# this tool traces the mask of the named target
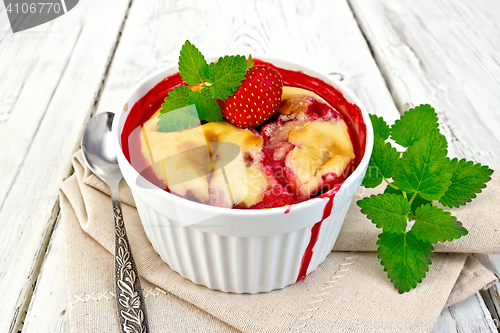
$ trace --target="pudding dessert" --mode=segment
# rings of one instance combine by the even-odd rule
[[[237,56],[230,58],[209,58],[209,65],[187,40],[182,48],[178,67],[163,68],[143,79],[124,97],[113,123],[118,162],[131,191],[146,234],[155,250],[172,269],[195,283],[226,292],[245,293],[266,292],[293,284],[317,268],[332,249],[353,196],[365,175],[374,139],[368,114],[356,96],[340,82],[306,67],[279,59],[264,57],[258,60]],[[180,61],[188,54],[197,69],[188,73]]]
[[[319,191],[331,189],[341,182],[343,173],[355,158],[354,150],[348,127],[339,112],[314,93],[304,89],[285,86],[275,118],[256,128],[239,128],[228,121],[212,122],[181,131],[165,133],[158,130],[158,122],[159,110],[143,124],[140,134],[140,150],[146,166],[152,169],[149,180],[176,195],[210,205],[229,208],[269,208],[292,204],[306,200]],[[227,143],[232,143],[238,152],[234,153]]]
[[[209,64],[194,46],[187,41],[182,48],[179,60],[179,72],[161,82],[134,104],[122,133],[123,151],[134,168],[151,183],[173,194],[194,201],[218,207],[244,209],[257,209],[279,207],[301,202],[329,191],[338,186],[354,169],[361,159],[356,152],[356,140],[351,133],[359,133],[357,128],[350,128],[343,115],[360,115],[348,111],[352,107],[337,90],[300,72],[289,71],[261,61],[241,56],[225,56]]]
[[[306,200],[315,193],[322,190],[330,190],[341,182],[343,173],[355,157],[354,150],[348,127],[339,112],[314,93],[300,88],[284,87],[281,105],[278,110],[279,116],[277,120],[262,127],[261,133],[265,140],[264,150],[266,161],[272,168],[274,174],[277,178],[294,197],[296,203]]]

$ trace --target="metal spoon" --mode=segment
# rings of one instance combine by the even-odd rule
[[[81,145],[84,159],[91,170],[108,185],[110,189],[115,223],[115,284],[116,298],[120,328],[122,332],[135,332],[148,333],[149,329],[138,272],[131,252],[124,224],[118,188],[122,175],[118,166],[116,152],[113,146],[111,129],[114,113],[106,112],[97,115],[88,122],[82,137]]]

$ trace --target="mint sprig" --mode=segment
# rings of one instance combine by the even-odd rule
[[[159,118],[157,125],[164,132],[174,132],[181,128],[188,128],[193,127],[200,124],[200,120],[195,106],[193,105],[188,105],[171,111],[167,113],[160,114],[158,118]]]
[[[222,112],[217,100],[225,100],[234,94],[244,78],[247,70],[254,64],[250,55],[247,62],[245,56],[227,56],[219,58],[217,62],[207,63],[202,53],[191,43],[187,40],[181,48],[178,65],[180,75],[186,84],[172,89],[164,101],[160,110],[160,116],[157,124],[159,132],[168,132],[177,131],[197,126],[201,120],[214,122],[223,121]],[[193,105],[197,116],[195,121],[192,108],[184,109],[187,105]],[[172,112],[180,109],[190,113],[186,115],[181,112]],[[194,90],[189,87],[201,86]]]
[[[438,116],[434,109],[430,105],[426,104],[413,109],[413,112],[406,112],[401,116],[399,120],[396,120],[390,131],[392,139],[397,143],[404,147],[409,147],[415,141],[424,136],[431,131],[438,128]]]
[[[411,231],[404,233],[381,233],[377,242],[378,248],[378,257],[392,283],[401,294],[414,288],[422,281],[429,269],[434,248],[432,244],[420,241],[416,238]]]
[[[412,145],[408,147],[397,164],[394,179],[394,186],[405,192],[410,192],[419,193],[421,197],[427,200],[438,200],[447,190],[451,183],[452,174],[448,172],[447,145],[446,138],[436,129],[434,129],[418,140],[414,141]]]
[[[163,104],[161,106],[161,113],[164,113],[178,109],[188,105],[188,99],[192,91],[189,87],[185,86],[178,86],[170,91],[165,99]]]
[[[210,93],[208,89],[203,89],[200,91],[192,91],[189,95],[188,100],[188,104],[193,104],[197,106],[197,110],[200,118],[207,121],[216,122],[222,121],[223,119],[219,106],[216,100],[210,96]]]
[[[205,81],[211,83],[209,87],[211,94],[214,98],[224,100],[233,95],[237,88],[240,86],[246,72],[247,72],[246,67],[247,66],[245,56],[230,56],[220,57],[216,63],[212,63],[205,67],[203,77]]]
[[[383,194],[367,197],[357,202],[362,211],[378,228],[382,229],[378,242],[378,257],[396,289],[401,293],[409,291],[422,281],[429,269],[433,255],[434,245],[439,242],[452,241],[468,234],[468,232],[457,219],[448,212],[436,206],[436,201],[447,207],[458,207],[471,201],[486,185],[493,171],[486,166],[470,161],[447,158],[447,139],[438,131],[438,118],[434,109],[429,105],[421,105],[406,112],[391,127],[380,117],[370,115],[375,133],[373,151],[367,172],[362,184],[366,187],[376,187],[384,180],[388,185]],[[403,152],[399,152],[387,141],[389,138],[407,149]],[[413,222],[410,229],[408,222]]]
[[[187,40],[181,49],[178,66],[180,74],[183,79],[188,85],[193,86],[198,84],[202,81],[204,69],[207,65],[205,58],[201,52],[192,44]]]
[[[438,201],[443,205],[451,208],[464,205],[476,197],[476,194],[481,192],[481,189],[485,188],[486,184],[491,178],[493,171],[486,166],[482,166],[481,164],[475,164],[471,161],[467,161],[464,159],[459,160],[455,158],[449,162],[449,171],[452,173],[451,184],[445,194]]]

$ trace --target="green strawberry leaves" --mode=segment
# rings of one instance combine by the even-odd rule
[[[438,119],[435,111],[430,105],[421,105],[407,111],[390,128],[381,117],[370,115],[374,131],[374,147],[365,178],[362,184],[366,187],[376,187],[384,180],[388,185],[383,194],[367,197],[357,202],[362,211],[383,232],[379,235],[378,246],[378,257],[392,283],[400,293],[409,291],[422,281],[429,269],[434,248],[432,244],[459,239],[469,233],[457,219],[448,212],[434,205],[436,201],[447,207],[458,207],[471,201],[487,184],[493,171],[486,166],[469,161],[447,158],[447,139],[438,131]],[[398,152],[387,139],[390,139],[407,149],[402,153]],[[410,229],[408,221],[414,221]]]
[[[183,130],[200,124],[200,120],[215,122],[223,121],[222,112],[217,100],[224,100],[233,95],[244,79],[247,70],[254,64],[250,56],[248,60],[242,55],[220,57],[217,62],[207,63],[202,53],[192,44],[187,40],[181,48],[178,65],[180,75],[188,86],[183,85],[175,88],[170,91],[161,107],[159,119],[157,124],[159,131],[168,132]],[[174,111],[188,112],[184,115],[178,112],[167,116],[167,114]],[[189,105],[195,105],[195,108],[185,108]],[[189,88],[196,85],[196,89]],[[197,112],[195,118],[193,112]]]

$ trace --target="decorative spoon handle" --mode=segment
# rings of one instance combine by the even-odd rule
[[[111,189],[111,193],[115,225],[115,286],[118,317],[121,331],[125,333],[134,332],[146,333],[149,332],[149,328],[139,276],[130,248],[129,242],[126,233],[122,212],[121,204],[119,199],[115,199],[115,190]]]

